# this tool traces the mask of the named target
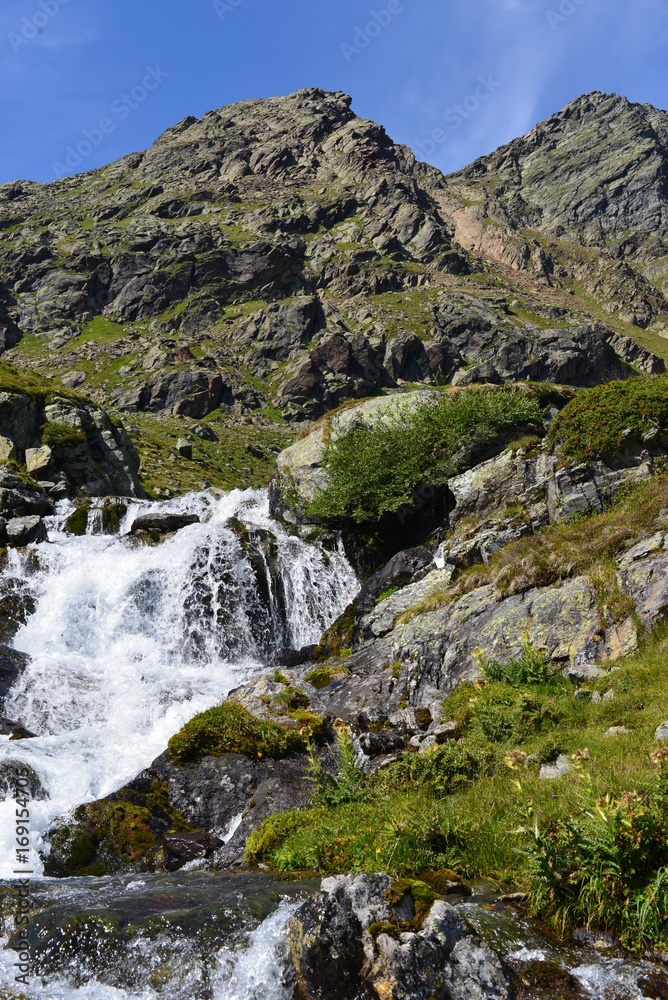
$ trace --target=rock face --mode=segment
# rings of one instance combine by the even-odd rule
[[[2,391],[3,372],[0,372],[0,434],[3,440],[10,443],[15,462],[26,464],[26,472],[35,480],[48,481],[43,484],[57,497],[77,488],[92,495],[144,496],[138,477],[139,460],[136,451],[123,427],[113,424],[106,412],[92,402],[60,396],[56,386],[43,379],[36,389],[34,379],[25,392]],[[43,516],[54,512],[51,504],[35,486],[31,488],[6,468],[0,467],[0,508],[22,516],[35,514]]]
[[[342,876],[323,880],[321,891],[310,898],[297,911],[290,924],[290,950],[297,977],[295,996],[300,1000],[354,1000],[361,996],[374,1000],[510,1000],[514,993],[500,958],[473,934],[457,910],[422,883],[394,883],[387,875],[361,875],[354,877]]]
[[[343,403],[404,382],[432,384],[534,379],[584,386],[633,373],[663,371],[664,361],[629,338],[629,325],[661,328],[668,320],[665,296],[665,171],[667,115],[602,93],[584,96],[522,138],[447,179],[390,139],[381,126],[355,116],[348,96],[309,88],[287,97],[241,103],[177,123],[148,149],[85,175],[43,186],[21,181],[0,187],[0,207],[8,223],[0,244],[0,282],[7,291],[0,309],[0,349],[22,364],[58,373],[65,386],[85,383],[92,364],[99,398],[128,409],[200,419],[218,408],[240,415],[276,406],[290,420],[312,419]],[[42,339],[44,349],[28,359],[20,347],[23,333]],[[525,273],[519,284],[508,276],[507,265]],[[599,321],[600,307],[610,314],[609,326]]]

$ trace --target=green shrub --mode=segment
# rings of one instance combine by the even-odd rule
[[[500,683],[504,683],[516,688],[528,684],[543,684],[551,677],[550,663],[545,647],[535,648],[527,635],[523,640],[523,654],[519,659],[511,658],[504,664],[496,660],[487,660],[478,650],[474,653],[486,678]]]
[[[351,734],[347,727],[341,726],[337,732],[337,770],[334,776],[325,771],[320,760],[317,756],[310,739],[307,744],[308,762],[308,773],[314,792],[314,799],[318,804],[330,807],[344,803],[355,801],[362,795],[365,779],[365,769],[356,752]]]
[[[639,440],[645,432],[653,428],[668,430],[668,375],[648,377],[635,377],[625,381],[617,381],[583,391],[560,412],[552,423],[548,436],[548,442],[552,447],[558,443],[562,445],[564,457],[583,462],[598,455],[608,455],[623,450],[628,439]]]
[[[53,421],[47,423],[42,427],[41,434],[42,444],[48,446],[54,450],[75,447],[85,443],[86,439],[84,432],[80,429],[67,424]]]
[[[421,488],[439,486],[470,463],[472,450],[519,426],[540,423],[542,419],[540,404],[536,396],[519,387],[509,386],[502,389],[475,388],[450,394],[437,401],[423,403],[410,413],[399,411],[372,427],[359,424],[327,446],[323,462],[329,476],[329,485],[311,501],[307,512],[314,517],[350,520],[360,523],[374,522],[406,505],[414,504],[416,491]]]
[[[628,950],[665,949],[668,945],[668,772],[664,769],[654,789],[644,795],[629,791],[616,800],[609,795],[600,801],[591,793],[581,795],[580,809],[570,818],[554,819],[541,832],[536,825],[530,840],[536,867],[533,879],[533,904],[536,912],[561,933],[576,926],[617,933]]]
[[[180,762],[192,761],[203,755],[222,755],[228,753],[237,753],[252,757],[282,758],[305,749],[308,727],[301,730],[258,718],[237,702],[226,701],[221,705],[199,714],[189,721],[179,732],[170,739],[168,744],[171,755]]]

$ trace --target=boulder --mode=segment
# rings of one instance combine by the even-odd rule
[[[193,446],[191,441],[186,438],[179,438],[176,445],[177,452],[183,457],[187,459],[192,459],[193,455]]]
[[[0,466],[16,459],[16,449],[13,439],[0,435]]]
[[[668,721],[661,724],[657,729],[655,735],[655,740],[658,742],[668,742]]]
[[[36,735],[22,725],[4,717],[0,716],[0,735],[5,736],[9,736],[10,739],[15,740],[34,738]]]
[[[0,646],[0,703],[5,697],[12,686],[25,669],[30,661],[28,654],[23,653],[5,646]]]
[[[573,765],[571,759],[566,755],[560,755],[555,762],[542,765],[539,775],[540,778],[546,780],[558,779],[563,777],[570,773],[573,769]]]
[[[187,526],[200,522],[199,515],[193,514],[165,513],[150,514],[142,515],[134,520],[131,527],[131,534],[135,534],[139,531],[156,531],[162,533],[175,532]]]
[[[356,1000],[362,996],[372,1000],[509,1000],[514,996],[509,976],[500,958],[473,933],[457,910],[422,882],[396,881],[383,874],[333,877],[322,881],[321,891],[304,902],[295,913],[289,925],[290,956],[296,973],[296,1000]]]
[[[44,445],[39,448],[33,449],[27,449],[25,454],[26,462],[26,466],[28,473],[36,479],[46,479],[52,470],[52,465],[53,453],[50,447]]]
[[[219,838],[210,834],[194,832],[196,833],[166,834],[163,839],[164,865],[167,871],[177,871],[186,864],[198,859],[208,858],[215,850],[223,846],[223,841]]]
[[[49,540],[46,526],[41,517],[34,515],[26,517],[12,519],[7,524],[6,531],[8,544],[18,547],[24,547],[30,544],[42,542]]]

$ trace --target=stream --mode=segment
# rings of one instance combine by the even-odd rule
[[[64,502],[49,523],[49,543],[10,553],[0,576],[0,601],[12,595],[29,612],[12,643],[33,658],[4,701],[3,714],[37,734],[35,739],[15,741],[0,736],[0,796],[4,795],[2,779],[26,764],[34,774],[30,815],[30,943],[33,971],[29,987],[17,985],[11,911],[17,894],[15,804],[11,796],[0,800],[0,998],[39,997],[91,1000],[291,1000],[293,987],[287,955],[286,926],[300,898],[318,888],[319,882],[281,881],[267,874],[233,875],[205,870],[196,863],[174,874],[52,880],[41,875],[47,834],[55,822],[81,804],[112,793],[150,764],[189,718],[214,704],[268,662],[276,648],[314,643],[351,601],[360,585],[339,544],[307,539],[270,519],[265,491],[236,491],[224,496],[195,494],[165,503],[132,503],[116,536],[101,533],[101,516],[89,517],[88,533],[80,538],[65,533],[64,524],[73,507]],[[568,947],[541,934],[516,913],[495,903],[494,892],[484,886],[460,906],[479,933],[504,954],[536,1000],[556,996],[550,976],[570,984],[568,996],[632,1000],[668,998],[668,982],[659,966],[625,959],[610,949]],[[161,511],[199,514],[200,520],[155,545],[129,534],[135,516]]]

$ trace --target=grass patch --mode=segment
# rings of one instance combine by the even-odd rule
[[[226,701],[222,704],[197,715],[169,740],[169,750],[173,758],[182,763],[194,760],[205,755],[219,755],[235,753],[255,758],[267,757],[277,759],[305,750],[308,736],[313,727],[309,723],[300,729],[281,725],[274,722],[259,719],[238,703]],[[314,720],[321,722],[316,716],[309,716]]]
[[[41,440],[43,445],[46,445],[53,450],[62,450],[77,447],[82,444],[86,443],[86,435],[81,429],[64,423],[54,421],[48,422],[41,428]]]
[[[641,440],[644,434],[655,429],[659,431],[668,430],[668,375],[635,377],[625,381],[616,381],[584,391],[573,400],[557,415],[549,430],[548,441],[549,446],[561,445],[563,457],[585,462],[594,457],[623,451],[626,444]]]
[[[371,427],[359,425],[327,445],[323,462],[329,476],[329,485],[309,503],[310,516],[366,523],[379,521],[382,517],[412,503],[418,488],[439,485],[471,463],[471,452],[514,428],[529,424],[539,424],[542,419],[541,405],[536,395],[519,388],[509,386],[499,390],[479,387],[448,394],[439,401],[422,403],[409,413],[399,411]]]
[[[96,316],[88,322],[77,339],[79,344],[92,340],[99,344],[106,344],[113,343],[123,338],[126,332],[123,326],[112,322],[101,316]]]
[[[248,841],[247,858],[285,872],[315,868],[321,872],[386,871],[398,878],[415,879],[428,872],[448,868],[469,879],[490,879],[512,884],[530,894],[532,910],[562,934],[579,925],[616,933],[632,951],[668,945],[667,884],[668,774],[658,766],[668,754],[653,741],[656,727],[666,719],[668,700],[668,629],[662,628],[636,654],[593,688],[597,698],[575,697],[575,686],[561,675],[548,674],[542,682],[530,683],[536,661],[518,668],[507,663],[503,678],[460,686],[443,704],[443,717],[456,720],[462,734],[461,742],[434,747],[422,754],[406,754],[402,760],[365,779],[363,792],[354,800],[271,817]],[[539,780],[539,765],[567,753],[572,763],[572,773],[557,781]],[[611,726],[625,726],[630,732],[609,738],[604,735]]]
[[[608,510],[576,522],[555,524],[534,535],[519,539],[493,555],[487,566],[477,565],[463,571],[452,589],[443,595],[451,600],[482,585],[493,583],[503,597],[523,592],[533,587],[543,587],[577,575],[588,575],[597,589],[601,605],[606,605],[617,622],[630,614],[630,605],[618,589],[615,561],[617,556],[661,526],[661,516],[668,506],[668,475],[663,473],[619,492]]]

